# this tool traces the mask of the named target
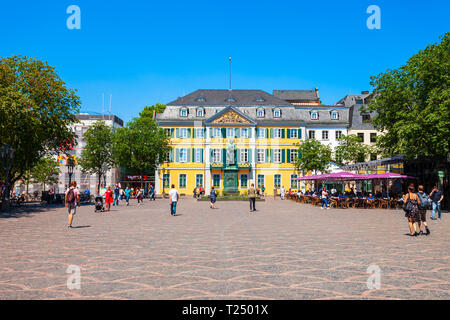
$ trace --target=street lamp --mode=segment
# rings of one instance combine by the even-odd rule
[[[67,163],[69,179],[69,186],[68,186],[70,189],[72,175],[74,170],[75,164],[74,158],[71,156],[70,155],[67,159]]]
[[[0,149],[0,155],[2,162],[3,167],[5,171],[5,190],[3,196],[3,202],[9,200],[9,172],[12,166],[14,155],[15,150],[8,144],[4,144]]]

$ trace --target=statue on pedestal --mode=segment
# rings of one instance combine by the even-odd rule
[[[226,164],[228,165],[232,165],[236,164],[236,149],[232,139],[229,139],[227,144],[226,153]]]

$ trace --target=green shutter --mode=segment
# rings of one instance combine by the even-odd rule
[[[248,129],[248,138],[252,138],[252,134],[253,128],[251,127],[249,128]]]
[[[226,162],[226,150],[224,147],[222,150],[222,162],[225,166]]]
[[[241,128],[235,128],[235,136],[236,138],[240,138],[240,132]]]
[[[240,163],[241,161],[241,154],[240,150],[242,149],[236,149],[237,154],[236,159],[237,157],[237,163]]]
[[[200,162],[203,163],[204,161],[204,156],[203,158],[204,150],[203,148],[199,149],[201,150],[200,155]]]
[[[190,163],[191,161],[191,154],[190,149],[186,149],[187,158],[187,162]]]
[[[213,150],[215,149],[210,149],[210,162],[212,163],[214,159],[213,156]]]
[[[265,149],[265,161],[266,163],[270,162],[270,149]]]
[[[269,138],[270,136],[270,130],[268,127],[266,130],[265,138]]]
[[[169,155],[169,162],[174,162],[174,156],[173,158],[174,150],[175,149],[171,149]]]
[[[197,158],[196,160],[195,154],[195,150],[197,149],[193,148],[191,150],[192,158],[192,162],[196,162]]]
[[[274,134],[273,129],[274,128],[271,128],[267,130],[270,130],[270,138],[273,138],[273,132]]]
[[[286,129],[287,131],[287,138],[290,139],[291,137],[291,130],[290,129]]]
[[[213,136],[213,128],[209,128],[210,136],[211,139]]]
[[[285,155],[286,152],[285,149],[282,149],[282,157],[281,162],[284,163],[286,162]]]
[[[191,128],[188,128],[187,130],[188,134],[188,138],[191,138]]]
[[[193,131],[192,138],[196,138],[196,130],[194,127]]]
[[[180,138],[180,129],[178,128],[176,128],[176,137],[179,138]]]
[[[290,163],[291,155],[291,150],[289,149],[287,149],[287,156],[286,163]]]
[[[171,130],[171,133],[170,137],[173,138],[174,136],[174,128],[169,129]]]
[[[282,132],[281,137],[282,138],[284,139],[285,137],[285,131],[286,129],[285,128],[281,128],[281,134]]]
[[[273,163],[274,161],[274,150],[272,149],[270,149],[270,163]]]
[[[248,149],[248,162],[251,163],[252,163],[252,149]]]
[[[221,134],[222,138],[226,138],[226,128],[221,128]]]
[[[298,139],[302,139],[302,133],[301,129],[302,128],[298,129]]]
[[[180,159],[179,154],[179,149],[176,149],[176,162],[179,162]]]

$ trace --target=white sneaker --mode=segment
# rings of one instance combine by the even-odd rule
[[[328,210],[331,208],[327,207],[327,211]]]
[[[321,207],[321,210],[323,210],[323,207]]]

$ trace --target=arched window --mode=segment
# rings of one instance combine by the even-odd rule
[[[317,111],[311,111],[310,116],[311,116],[311,120],[317,120],[319,119],[319,115]]]
[[[337,111],[331,111],[331,119],[334,120],[339,120],[339,112]]]
[[[263,108],[259,108],[258,110],[257,108],[257,117],[261,118],[265,116],[265,112]]]
[[[197,117],[203,117],[205,112],[204,113],[204,108],[197,108],[196,113]]]
[[[279,108],[275,108],[277,109],[274,109],[273,114],[274,118],[280,118],[281,116],[281,110]]]
[[[182,108],[180,111],[180,116],[183,117],[187,117],[188,115],[188,109],[186,108]]]

